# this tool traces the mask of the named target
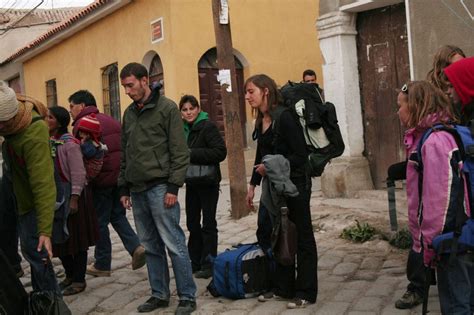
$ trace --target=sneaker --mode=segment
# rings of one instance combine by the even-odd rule
[[[196,310],[196,303],[195,301],[185,300],[180,300],[179,303],[175,313],[175,315],[188,315],[192,313],[192,312]]]
[[[151,296],[146,302],[142,304],[137,307],[137,311],[141,313],[148,312],[150,312],[156,309],[160,308],[164,308],[168,307],[169,303],[169,301],[168,300],[164,300]]]
[[[273,293],[275,292],[270,291],[258,296],[258,301],[260,302],[264,302],[269,301],[274,299],[277,300],[284,300],[284,298],[275,294]]]
[[[95,267],[94,264],[90,264],[92,265],[88,265],[86,270],[86,274],[91,275],[97,277],[110,277],[111,275],[111,271],[109,270],[100,270]]]
[[[145,248],[141,245],[139,245],[134,251],[132,257],[132,270],[136,270],[143,267],[144,266],[146,262],[145,253]]]
[[[213,274],[212,275],[212,270],[208,268],[209,269],[206,269],[200,270],[195,273],[195,278],[205,279],[209,279]]]
[[[401,298],[395,302],[395,307],[398,309],[408,309],[412,308],[417,305],[421,304],[423,301],[423,297],[416,292],[407,290]]]
[[[287,308],[289,309],[304,308],[309,304],[310,304],[309,301],[300,298],[296,298],[292,300],[292,301],[287,304]]]

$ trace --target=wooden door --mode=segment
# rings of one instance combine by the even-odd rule
[[[216,123],[223,137],[225,138],[224,121],[224,115],[222,106],[221,89],[219,82],[217,81],[218,69],[212,68],[198,68],[200,95],[200,103],[202,110],[208,113],[211,121]],[[237,83],[237,89],[239,96],[239,102],[240,114],[243,136],[244,146],[246,146],[246,138],[245,125],[246,119],[245,106],[245,102],[243,90],[243,69],[236,69]]]
[[[360,13],[357,18],[357,46],[360,77],[361,99],[364,125],[365,155],[368,159],[372,178],[376,188],[382,188],[386,187],[387,170],[390,165],[405,159],[405,151],[403,143],[403,129],[399,121],[397,113],[397,89],[409,80],[409,68],[405,8],[404,3]]]

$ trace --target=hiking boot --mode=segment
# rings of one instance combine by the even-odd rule
[[[294,298],[292,301],[287,304],[287,308],[289,309],[304,308],[309,304],[310,304],[310,302],[306,300],[299,298]]]
[[[111,275],[111,271],[109,270],[100,270],[95,267],[94,264],[90,264],[92,265],[88,265],[86,270],[86,274],[91,275],[97,277],[110,277]]]
[[[66,287],[63,292],[62,291],[63,296],[68,296],[77,294],[83,292],[86,288],[86,282],[72,282],[70,286]]]
[[[139,245],[134,251],[132,257],[132,270],[136,270],[144,266],[146,262],[145,253],[145,248],[141,245]]]
[[[195,301],[185,300],[180,300],[179,303],[175,313],[175,315],[188,315],[192,313],[192,312],[196,310],[196,303]]]
[[[201,270],[200,270],[195,273],[195,278],[205,279],[209,279],[213,274],[211,269],[209,268]]]
[[[150,312],[158,308],[164,308],[168,307],[169,303],[169,301],[167,300],[163,300],[152,296],[144,303],[138,306],[137,311],[141,313],[146,312]]]
[[[417,305],[421,304],[423,301],[423,297],[416,292],[407,290],[401,298],[395,302],[395,307],[398,309],[408,309],[412,308]]]

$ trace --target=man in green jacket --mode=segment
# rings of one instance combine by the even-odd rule
[[[41,291],[54,291],[60,293],[51,262],[52,254],[51,238],[56,196],[56,190],[54,178],[54,171],[49,142],[49,131],[43,119],[47,111],[43,104],[33,99],[22,97],[17,97],[14,91],[4,82],[0,80],[0,135],[5,138],[2,148],[3,156],[9,172],[12,176],[13,191],[16,198],[19,226],[19,234],[23,256],[30,263],[33,289]]]
[[[180,216],[180,206],[177,200],[178,188],[183,185],[189,160],[189,155],[182,125],[181,115],[175,103],[164,96],[160,96],[159,89],[151,90],[148,84],[148,72],[143,65],[136,63],[129,63],[121,70],[120,79],[126,93],[133,101],[125,111],[122,128],[122,150],[120,174],[118,184],[121,190],[121,202],[125,208],[130,209],[133,201],[133,212],[139,238],[146,251],[146,258],[149,280],[152,290],[152,296],[143,304],[138,307],[138,312],[150,312],[158,308],[168,306],[170,297],[169,284],[169,273],[165,247],[170,255],[180,301],[176,313],[180,315],[189,314],[196,309],[195,297],[196,287],[192,275],[192,270],[184,233],[179,224]]]

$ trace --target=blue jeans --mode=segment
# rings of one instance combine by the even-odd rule
[[[96,210],[99,227],[99,239],[96,244],[94,253],[95,259],[95,268],[102,270],[111,270],[111,261],[112,249],[108,225],[110,222],[119,236],[126,250],[131,255],[140,244],[139,240],[126,217],[126,209],[121,205],[120,200],[119,192],[117,187],[111,187],[109,188],[95,188],[93,192],[93,198],[94,206]]]
[[[61,295],[54,271],[51,261],[47,260],[48,255],[44,247],[39,253],[37,250],[38,241],[36,211],[33,210],[26,214],[19,216],[19,233],[22,253],[24,258],[29,262],[31,269],[31,274],[32,286],[34,291],[54,291],[59,295]]]
[[[180,300],[195,300],[196,286],[193,279],[192,274],[191,264],[186,245],[186,239],[183,231],[179,224],[180,218],[180,206],[178,202],[171,208],[164,208],[164,197],[166,193],[167,184],[159,184],[145,191],[131,194],[133,208],[133,212],[138,235],[142,244],[145,248],[147,266],[149,279],[152,290],[152,296],[168,301],[170,297],[169,284],[170,279],[165,246],[170,256],[175,277],[177,289]]]
[[[453,314],[457,315],[466,314],[472,314],[474,311],[474,253],[463,254],[457,255],[452,265],[449,264],[449,255],[443,255],[437,266],[437,277],[439,297],[442,314]]]

